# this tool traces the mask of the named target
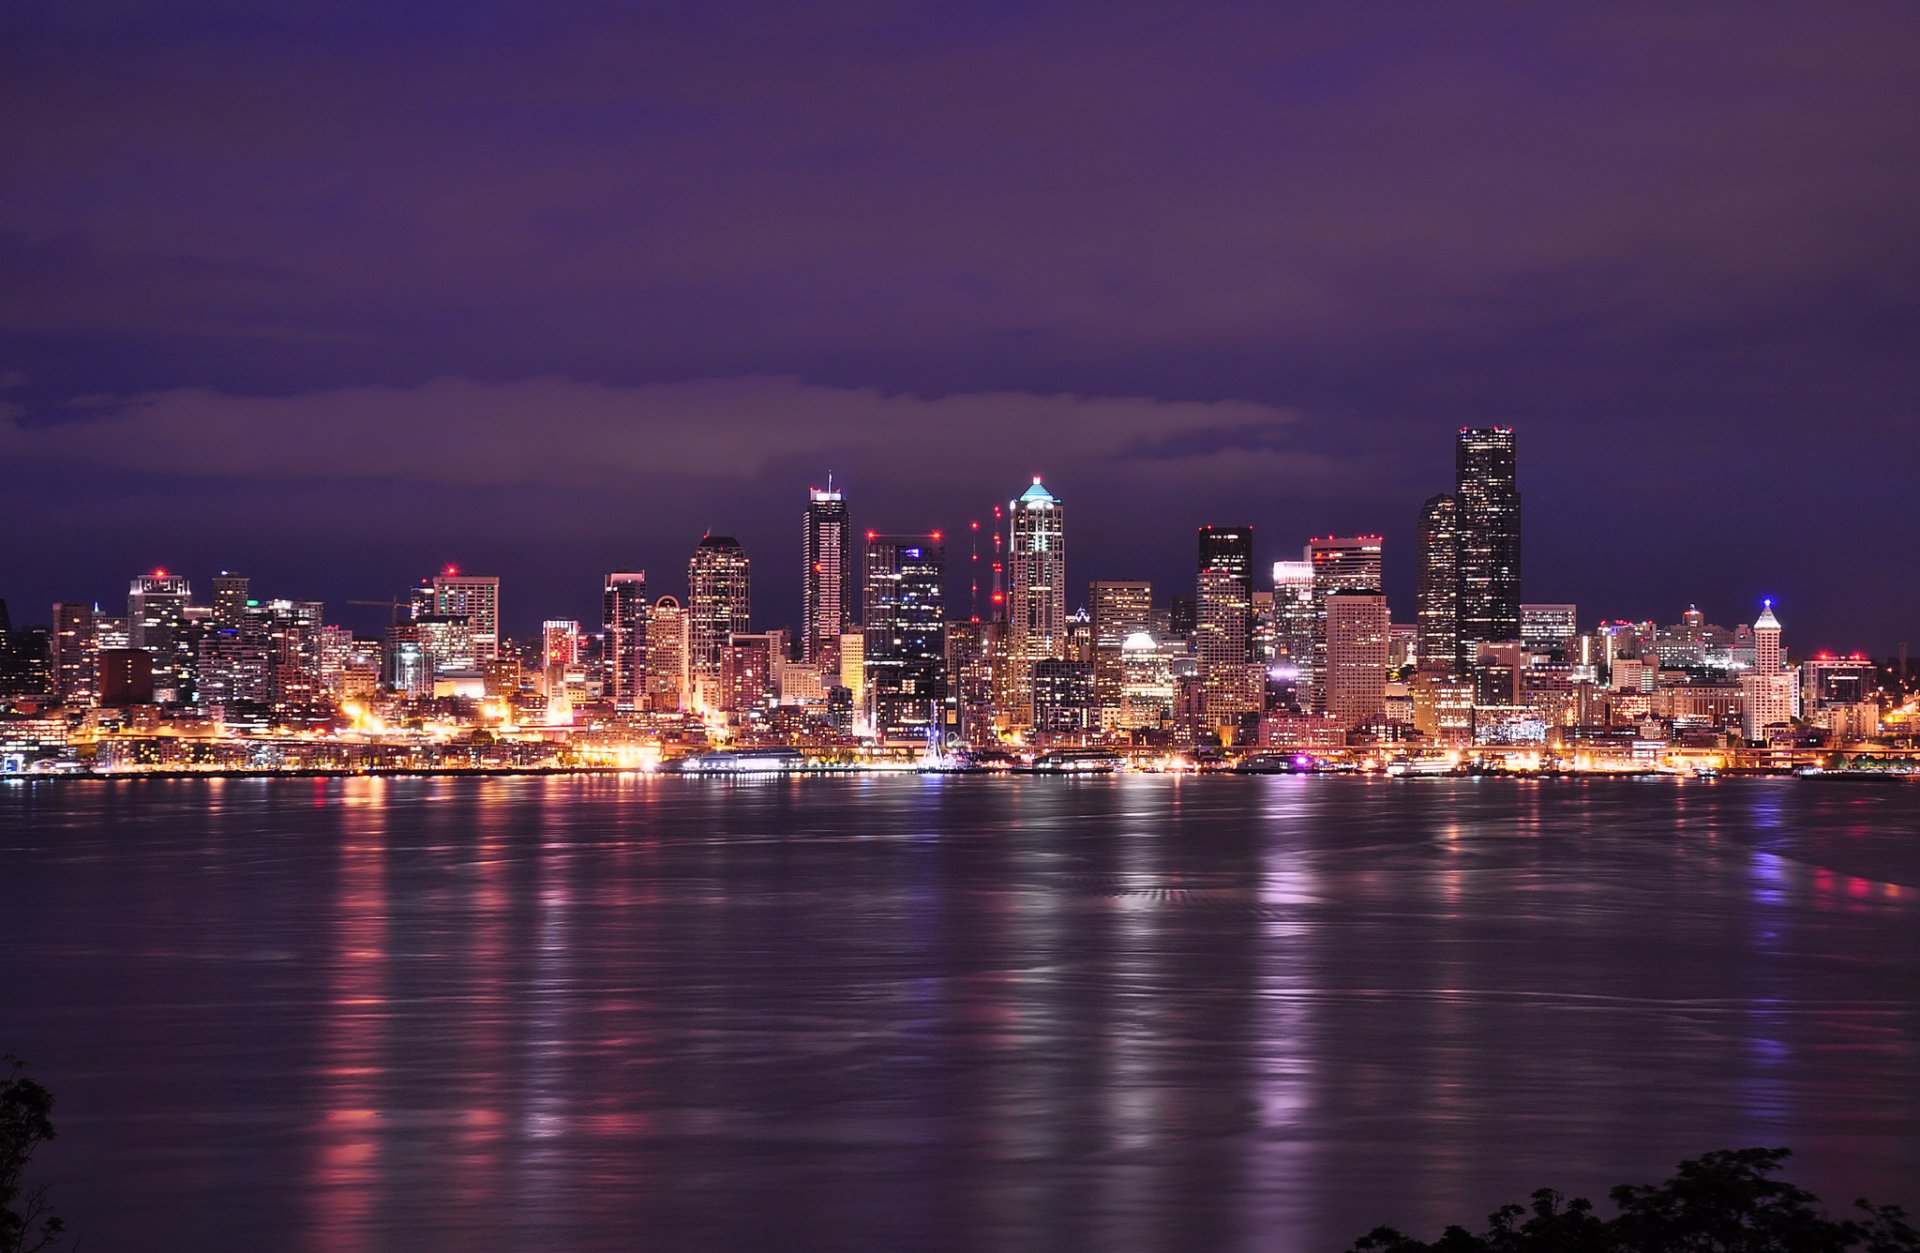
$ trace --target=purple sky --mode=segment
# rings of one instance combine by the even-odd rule
[[[1758,596],[1780,597],[1791,646],[1887,649],[1920,633],[1912,477],[1920,356],[1920,9],[1910,4],[1204,6],[1084,4],[333,4],[12,0],[0,13],[0,490],[9,537],[0,583],[17,621],[40,621],[56,596],[118,602],[136,569],[244,567],[264,595],[383,598],[444,561],[504,575],[507,627],[594,613],[604,570],[639,564],[659,592],[683,593],[686,556],[704,529],[737,533],[755,560],[757,617],[770,626],[796,619],[803,490],[833,469],[862,528],[959,531],[1040,471],[1069,504],[1071,579],[1140,577],[1189,593],[1196,525],[1252,521],[1264,563],[1329,530],[1384,531],[1397,617],[1409,616],[1417,507],[1451,482],[1451,431],[1468,422],[1517,426],[1527,515],[1525,595],[1612,616],[1750,618]]]

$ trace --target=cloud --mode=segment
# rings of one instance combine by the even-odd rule
[[[1231,473],[1247,477],[1280,473],[1307,479],[1337,473],[1332,460],[1290,446],[1299,414],[1264,404],[997,392],[928,396],[816,385],[790,377],[721,378],[623,387],[546,377],[503,383],[441,378],[413,387],[347,387],[279,397],[242,396],[185,388],[127,399],[103,415],[0,429],[0,457],[48,472],[83,465],[156,476],[238,481],[403,482],[447,486],[605,491],[673,481],[739,485],[786,466],[868,470],[929,485],[987,485],[1065,462],[1125,478],[1139,466],[1161,481],[1223,474],[1222,454],[1232,454]]]

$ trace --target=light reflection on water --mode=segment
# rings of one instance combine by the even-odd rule
[[[1861,1192],[1897,1202],[1920,1172],[1919,798],[1909,790],[1727,780],[1707,785],[1263,779],[709,781],[603,778],[145,781],[7,789],[0,799],[0,868],[18,907],[0,916],[8,1039],[58,1092],[61,1136],[45,1159],[71,1225],[98,1248],[141,1247],[161,1214],[177,1244],[206,1249],[763,1248],[1334,1248],[1381,1221],[1430,1232],[1548,1183],[1593,1195],[1715,1146],[1793,1143],[1802,1181],[1842,1203]]]

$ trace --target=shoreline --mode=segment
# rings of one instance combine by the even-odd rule
[[[1659,771],[1523,771],[1392,775],[1378,771],[1112,771],[870,770],[849,768],[779,771],[703,771],[645,770],[627,766],[571,766],[567,767],[429,768],[358,771],[314,769],[276,770],[164,770],[117,772],[21,772],[0,776],[0,781],[30,783],[118,783],[148,780],[217,780],[560,777],[663,777],[701,780],[747,778],[755,780],[868,777],[921,777],[1107,779],[1118,777],[1241,778],[1281,777],[1385,781],[1407,783],[1442,781],[1627,781],[1666,780],[1707,783],[1723,780],[1798,779],[1811,782],[1920,784],[1920,774],[1826,771],[1806,776],[1790,771],[1723,771],[1707,777]]]

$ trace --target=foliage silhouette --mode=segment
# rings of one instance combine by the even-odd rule
[[[44,1186],[22,1194],[21,1179],[39,1143],[56,1138],[51,1121],[52,1096],[44,1086],[23,1076],[27,1064],[10,1054],[4,1058],[9,1070],[0,1086],[0,1253],[35,1253],[59,1243],[65,1226],[61,1219],[50,1215]]]
[[[1609,1193],[1618,1214],[1603,1220],[1588,1201],[1544,1188],[1533,1192],[1531,1206],[1508,1204],[1492,1214],[1482,1235],[1451,1225],[1431,1244],[1382,1226],[1357,1241],[1348,1253],[1913,1253],[1920,1250],[1920,1237],[1901,1208],[1856,1201],[1856,1217],[1832,1219],[1819,1210],[1816,1196],[1774,1176],[1790,1153],[1785,1147],[1716,1151],[1679,1164],[1675,1175],[1661,1185],[1620,1185]]]

